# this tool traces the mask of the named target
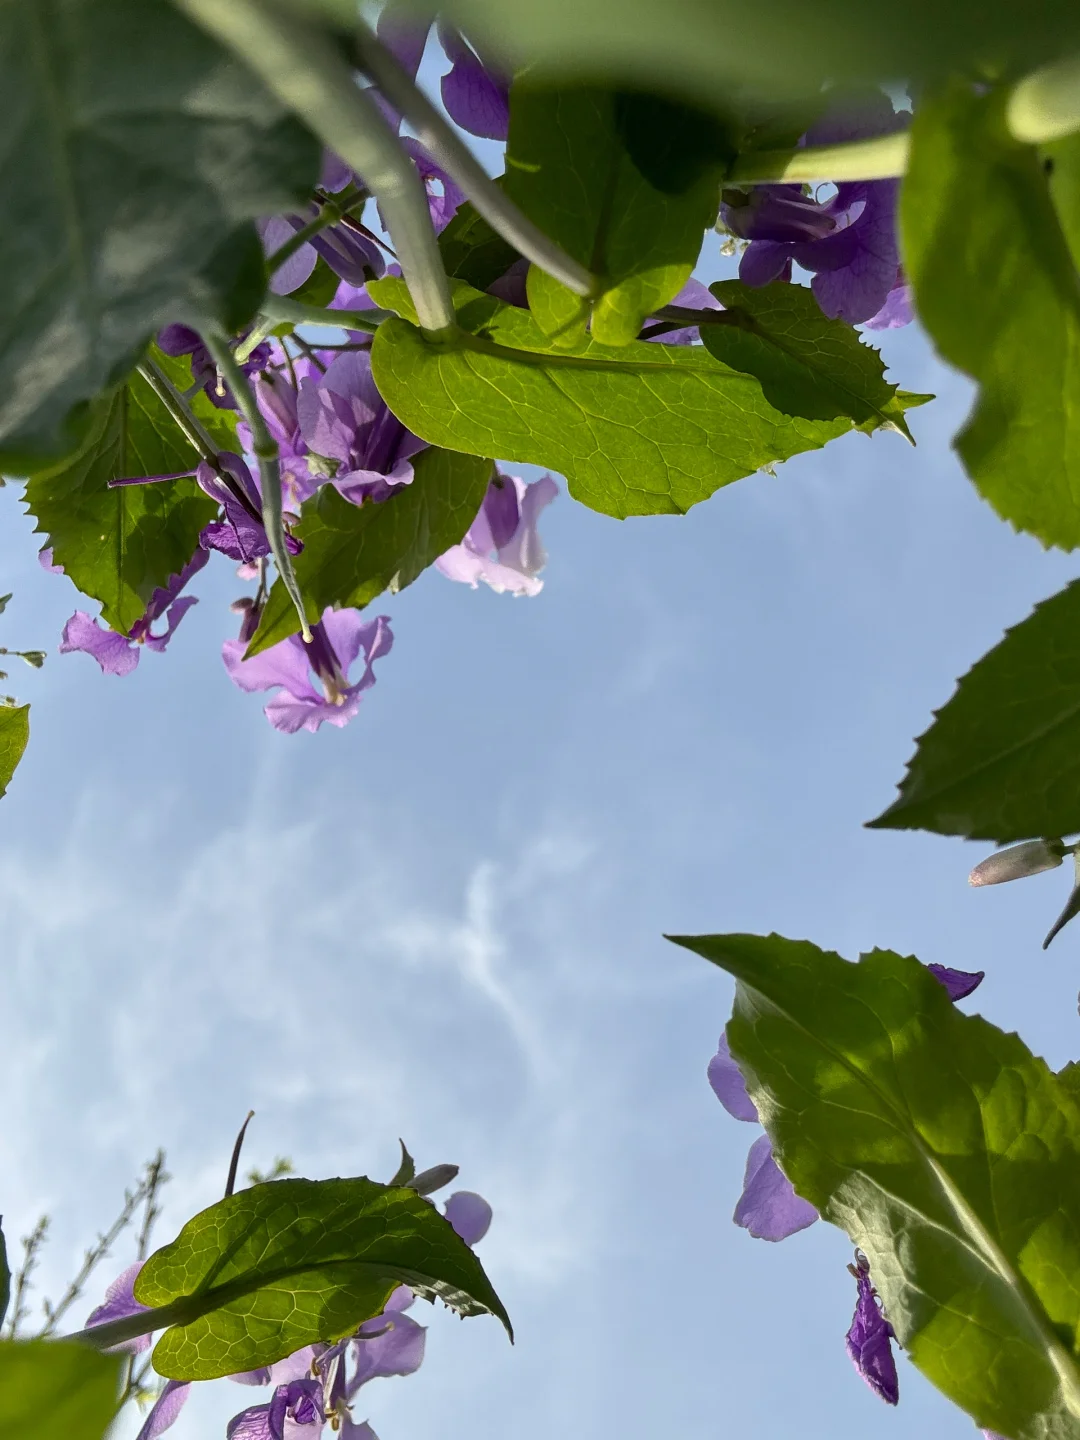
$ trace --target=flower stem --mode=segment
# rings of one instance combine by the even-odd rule
[[[900,176],[906,169],[910,145],[909,134],[902,132],[834,145],[798,147],[786,150],[747,152],[736,158],[727,177],[728,183],[753,184],[778,182],[796,183],[882,179]]]
[[[260,306],[261,314],[276,323],[289,322],[295,325],[303,324],[323,328],[361,330],[374,333],[383,322],[391,317],[391,312],[374,308],[359,310],[347,310],[325,309],[288,298],[268,294]]]
[[[194,414],[187,402],[165,374],[152,359],[147,358],[137,366],[138,373],[155,392],[201,458],[218,470],[218,451],[212,438]]]
[[[371,95],[357,86],[352,71],[331,35],[263,0],[173,0],[180,9],[250,66],[271,90],[359,175],[378,201],[423,331],[439,339],[452,333],[456,324],[450,290],[430,216],[425,188],[416,169]]]
[[[277,444],[270,432],[246,377],[225,338],[212,332],[205,332],[203,339],[222,377],[228,385],[251,430],[253,452],[258,463],[262,496],[262,520],[281,580],[298,613],[303,640],[310,644],[311,636],[305,608],[287,548],[283,520],[280,470]]]
[[[364,22],[359,20],[354,33],[358,59],[361,68],[403,118],[435,160],[450,175],[470,199],[478,213],[518,252],[577,295],[588,298],[597,293],[599,282],[584,266],[575,260],[528,219],[489,176],[466,145],[396,59]]]

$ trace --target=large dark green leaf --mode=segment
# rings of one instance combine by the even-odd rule
[[[0,798],[4,795],[25,750],[29,737],[29,705],[16,706],[0,704]]]
[[[324,486],[305,507],[301,524],[295,531],[306,547],[293,563],[311,622],[317,620],[329,605],[363,607],[387,589],[396,593],[417,578],[442,553],[460,541],[479,511],[493,470],[491,460],[438,449],[428,449],[413,460],[414,480],[382,503],[357,506],[345,501],[332,486]],[[249,657],[300,630],[295,609],[279,580],[273,587],[258,630],[247,652]]]
[[[981,94],[958,82],[918,106],[912,130],[912,155],[901,197],[903,257],[912,281],[918,313],[943,357],[976,380],[980,387],[974,410],[954,443],[978,490],[1005,520],[1051,544],[1070,549],[1080,545],[1080,278],[1049,191],[1041,153],[1010,139],[1005,129],[1000,94]]]
[[[620,347],[635,339],[644,317],[670,300],[685,283],[699,255],[704,230],[714,222],[718,207],[718,170],[700,172],[678,194],[655,187],[634,163],[621,136],[616,93],[595,88],[538,86],[525,78],[512,86],[505,191],[540,228],[603,281],[603,293],[590,305],[533,265],[527,278],[530,307],[543,332],[569,344],[581,339],[591,311],[591,333],[598,343]]]
[[[798,1192],[862,1248],[898,1339],[924,1374],[981,1425],[1016,1440],[1076,1440],[1080,1432],[1080,1109],[1068,1088],[1017,1037],[956,1009],[937,980],[913,958],[876,950],[854,965],[807,942],[735,935],[676,939],[736,978],[736,1001],[727,1036],[781,1165]]]
[[[119,1357],[101,1355],[77,1342],[33,1340],[0,1342],[0,1435],[17,1440],[101,1440],[115,1416],[120,1367]]]
[[[753,0],[513,0],[447,0],[439,8],[469,33],[520,65],[533,63],[549,74],[656,85],[710,104],[721,92],[737,93],[749,86],[769,95],[817,91],[826,81],[889,81],[906,76],[926,82],[956,70],[979,73],[985,63],[1014,73],[1080,47],[1080,18],[1073,0],[1045,0],[1019,14],[1012,0],[907,0],[901,10],[857,0]]]
[[[153,1352],[155,1369],[173,1379],[208,1379],[269,1364],[307,1344],[341,1338],[381,1311],[393,1288],[404,1282],[425,1298],[439,1298],[462,1315],[495,1314],[510,1330],[508,1317],[476,1257],[434,1206],[410,1189],[360,1179],[287,1180],[251,1187],[194,1216],[175,1241],[153,1254],[136,1280],[136,1299],[157,1308],[190,1298],[191,1319],[166,1330]]]
[[[1080,581],[1037,606],[1031,616],[1015,627],[961,679],[956,692],[923,735],[893,804],[870,824],[872,828],[921,829],[1002,843],[1034,837],[1059,837],[1080,831]]]
[[[824,316],[808,287],[778,283],[755,289],[733,280],[714,283],[709,289],[724,305],[723,323],[704,324],[699,328],[705,347],[728,367],[757,377],[768,402],[784,414],[826,420],[847,416],[861,429],[892,428],[911,438],[903,411],[932,397],[908,395],[884,380],[885,367],[878,351],[865,344],[850,324]]]
[[[143,613],[154,590],[183,568],[196,550],[200,529],[214,517],[218,508],[191,479],[109,488],[109,481],[121,477],[178,473],[195,469],[199,456],[157,395],[137,373],[122,387],[96,404],[94,428],[73,458],[28,479],[25,495],[27,506],[52,548],[54,559],[82,592],[101,602],[103,618],[114,628],[126,632]],[[235,412],[218,410],[200,391],[190,403],[220,449],[236,450]],[[172,360],[156,352],[156,360],[182,389],[191,384],[187,361]]]
[[[373,372],[383,398],[410,429],[432,443],[472,453],[542,465],[566,475],[572,495],[592,508],[614,516],[684,512],[722,486],[769,464],[822,445],[853,428],[850,418],[808,419],[783,413],[768,402],[757,377],[719,362],[702,347],[668,346],[645,342],[614,348],[586,342],[570,350],[553,350],[529,313],[459,286],[455,289],[462,338],[447,345],[431,346],[405,318],[381,325],[373,346]],[[378,303],[415,319],[402,282],[385,279],[369,287]]]
[[[0,88],[5,104],[5,142],[0,160],[0,186],[4,199],[0,230],[0,447],[10,470],[71,445],[69,411],[125,377],[154,330],[165,323],[207,313],[234,322],[233,290],[251,274],[251,218],[294,207],[318,177],[319,146],[253,77],[164,0],[3,0],[0,4]]]

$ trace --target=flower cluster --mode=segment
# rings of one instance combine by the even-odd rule
[[[764,1134],[752,1143],[747,1159],[742,1191],[732,1219],[756,1238],[778,1242],[808,1227],[819,1218],[816,1208],[800,1196],[776,1162],[769,1137]],[[856,1264],[848,1267],[857,1283],[856,1310],[846,1338],[847,1351],[861,1377],[887,1403],[896,1405],[899,1395],[898,1377],[890,1343],[895,1337],[870,1279],[869,1264],[862,1252],[856,1252]],[[724,1108],[737,1120],[758,1124],[758,1112],[724,1034],[707,1070],[708,1081]],[[954,1002],[971,994],[983,980],[985,972],[965,972],[932,963],[926,967]]]
[[[228,1379],[249,1387],[271,1387],[269,1399],[240,1410],[226,1426],[226,1440],[319,1440],[328,1424],[339,1440],[379,1440],[369,1423],[353,1419],[352,1410],[361,1389],[374,1379],[415,1374],[424,1360],[426,1329],[405,1312],[415,1303],[412,1289],[402,1284],[393,1291],[380,1314],[362,1323],[353,1335],[332,1344],[311,1344],[271,1366],[232,1375]],[[486,1235],[493,1215],[489,1203],[473,1191],[457,1191],[446,1200],[443,1213],[455,1231],[471,1247]],[[144,1312],[147,1308],[134,1298],[134,1285],[143,1262],[128,1267],[107,1289],[104,1302],[87,1317],[88,1328]],[[136,1440],[155,1440],[175,1423],[191,1393],[192,1382],[168,1380],[156,1397]],[[112,1348],[135,1355],[149,1349],[151,1336],[143,1335]]]

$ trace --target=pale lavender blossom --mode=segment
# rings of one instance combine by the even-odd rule
[[[243,657],[248,642],[243,639],[225,641],[222,650],[224,665],[234,683],[247,693],[272,689],[279,691],[263,709],[272,727],[290,735],[302,729],[314,732],[325,722],[341,728],[357,714],[363,693],[375,683],[374,662],[392,649],[393,637],[386,615],[366,622],[358,610],[328,608],[312,630],[313,640],[308,644],[295,635],[245,661]],[[351,684],[348,678],[349,669],[362,653],[364,666],[360,679]]]
[[[475,1246],[486,1235],[492,1220],[492,1206],[476,1192],[460,1191],[449,1196],[444,1205],[444,1214],[459,1237],[470,1246]]]
[[[191,578],[206,564],[208,556],[206,549],[199,548],[189,563],[164,586],[155,590],[144,613],[127,634],[103,627],[86,612],[76,611],[64,626],[59,653],[83,652],[92,656],[105,674],[125,676],[138,666],[142,646],[160,653],[165,650],[182,617],[197,602],[197,598],[180,594]],[[166,629],[155,633],[152,626],[164,616]]]
[[[862,1252],[856,1252],[856,1265],[849,1268],[857,1282],[857,1303],[851,1326],[846,1337],[846,1348],[858,1372],[874,1392],[888,1404],[897,1405],[899,1396],[898,1377],[890,1342],[895,1338],[894,1330],[883,1314],[870,1278],[868,1262]]]
[[[476,587],[481,580],[498,593],[534,596],[542,589],[543,583],[538,577],[548,558],[537,533],[539,514],[559,494],[555,481],[547,475],[530,484],[517,477],[497,473],[489,485],[480,512],[461,542],[447,551],[435,561],[436,568],[449,579]]]

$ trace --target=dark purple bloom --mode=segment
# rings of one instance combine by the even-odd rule
[[[227,1424],[226,1434],[229,1440],[285,1440],[286,1433],[299,1440],[298,1431],[305,1431],[313,1438],[321,1434],[325,1421],[322,1383],[312,1377],[293,1380],[277,1385],[270,1403],[248,1408],[237,1415]]]
[[[984,978],[986,972],[965,972],[937,964],[929,964],[925,967],[944,987],[953,1002],[967,997],[977,988]]]
[[[445,1201],[444,1214],[456,1233],[470,1246],[475,1246],[486,1234],[492,1221],[492,1208],[484,1198],[475,1192],[461,1191],[453,1194]]]
[[[897,180],[840,182],[831,198],[819,202],[797,185],[764,185],[743,197],[732,191],[725,192],[722,214],[729,231],[751,242],[742,256],[739,274],[746,285],[758,286],[789,278],[792,260],[814,275],[810,286],[823,312],[852,324],[867,323],[876,329],[899,325],[910,319],[910,305],[905,312],[906,288],[901,275],[896,230]],[[891,133],[904,127],[910,116],[894,113],[887,95],[868,91],[857,107],[821,121],[804,136],[808,145],[821,145]]]
[[[222,653],[226,669],[234,683],[247,693],[277,688],[279,692],[263,709],[273,728],[292,734],[302,729],[314,732],[325,722],[342,728],[358,712],[362,694],[375,683],[374,662],[390,651],[394,639],[386,616],[364,622],[359,611],[326,609],[320,622],[312,627],[313,640],[309,645],[295,635],[245,661],[246,640],[225,641]],[[347,671],[363,651],[364,669],[359,681],[350,685]],[[314,687],[312,672],[320,683],[322,694]]]
[[[314,456],[328,462],[322,471],[345,498],[358,505],[366,500],[385,501],[397,486],[411,483],[413,476],[412,458],[426,445],[403,426],[384,403],[372,379],[370,355],[365,351],[341,352],[320,379],[302,379],[297,400],[298,428],[310,452],[308,470],[315,471]],[[317,488],[318,476],[310,487]]]
[[[66,622],[59,650],[62,654],[80,651],[90,654],[99,664],[103,673],[122,676],[130,673],[138,665],[141,646],[163,653],[182,617],[197,601],[196,597],[179,595],[187,583],[206,563],[208,556],[205,549],[200,548],[185,568],[170,579],[167,585],[154,591],[146,610],[127,635],[100,626],[97,621],[84,612],[78,611]],[[167,626],[163,632],[154,633],[152,627],[164,614]]]
[[[754,1238],[779,1241],[809,1226],[819,1217],[815,1207],[797,1195],[790,1182],[776,1165],[769,1137],[764,1135],[754,1142],[747,1157],[743,1189],[733,1216],[735,1223],[747,1229]],[[716,1054],[708,1064],[708,1078],[716,1096],[732,1116],[740,1120],[756,1122],[759,1117],[738,1066],[731,1055],[727,1037],[722,1034]]]
[[[534,596],[542,589],[543,582],[537,577],[548,559],[539,538],[537,526],[540,513],[558,494],[558,487],[549,475],[529,484],[519,478],[498,473],[488,487],[480,512],[462,541],[437,559],[434,565],[448,578],[476,587],[481,580],[498,593]]]
[[[196,479],[203,490],[223,506],[225,519],[209,523],[200,534],[200,544],[205,550],[214,549],[243,564],[250,564],[254,559],[270,554],[270,545],[262,518],[260,492],[245,462],[235,454],[224,452],[218,455],[218,466],[231,477],[234,483],[232,489],[207,461],[201,462],[196,472]],[[299,554],[303,544],[286,534],[286,547],[291,555]]]
[[[892,1406],[898,1404],[898,1376],[890,1342],[896,1336],[879,1305],[876,1292],[870,1279],[868,1262],[862,1252],[856,1252],[856,1266],[849,1267],[857,1281],[858,1292],[855,1313],[846,1338],[846,1348],[858,1372],[875,1393]]]
[[[509,78],[485,66],[461,34],[451,26],[440,21],[438,28],[438,39],[453,68],[441,79],[441,95],[447,112],[457,125],[477,136],[499,141],[507,140],[509,124]]]

